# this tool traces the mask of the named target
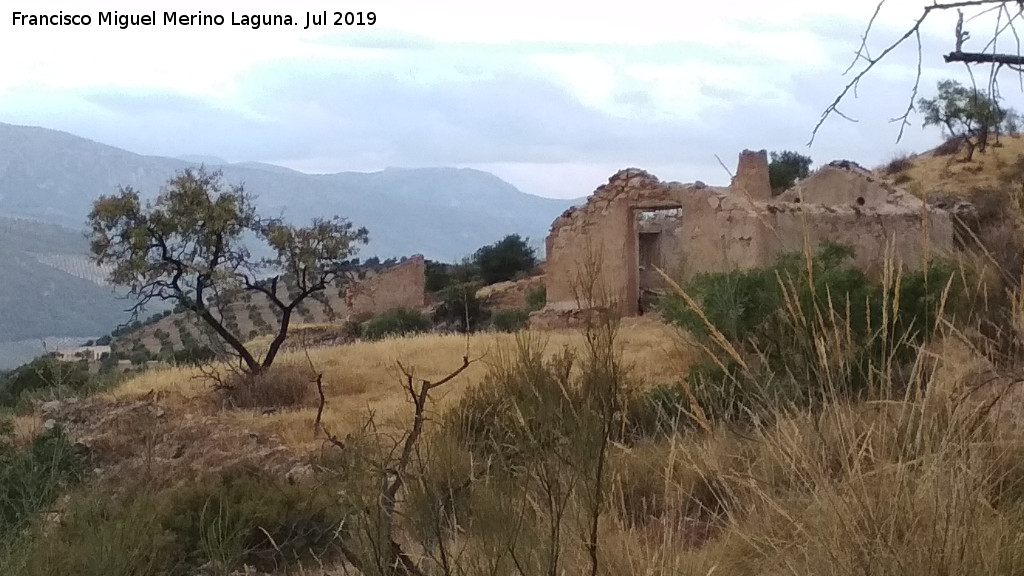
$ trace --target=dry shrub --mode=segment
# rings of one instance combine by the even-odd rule
[[[950,156],[959,153],[963,145],[964,141],[962,137],[950,137],[932,151],[932,154],[936,156]]]
[[[741,452],[733,452],[724,444],[732,442],[730,438],[716,437],[704,440],[694,438],[693,442],[679,443],[677,438],[630,448],[623,447],[614,453],[611,462],[613,474],[612,491],[618,517],[626,527],[635,528],[658,522],[679,527],[688,520],[712,523],[720,518],[734,506],[734,500],[726,485],[725,478],[743,465]]]
[[[976,228],[978,240],[993,262],[1006,276],[1018,279],[1024,263],[1024,235],[1019,228],[1020,214],[1011,190],[982,188],[972,191],[971,199],[977,214]]]
[[[913,165],[914,156],[909,154],[900,154],[895,156],[884,166],[883,171],[886,175],[891,176],[901,174],[910,169]]]
[[[312,406],[316,399],[315,377],[308,368],[295,366],[274,366],[269,370],[258,375],[242,374],[231,375],[219,388],[225,404],[233,408],[248,409],[272,409],[306,407]]]

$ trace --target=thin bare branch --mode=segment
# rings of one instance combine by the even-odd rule
[[[814,127],[807,145],[811,146],[825,122],[833,114],[850,121],[857,121],[841,112],[839,107],[851,93],[856,97],[860,82],[883,60],[913,36],[917,45],[918,61],[913,88],[905,113],[890,120],[901,124],[896,142],[901,140],[912,113],[919,88],[923,60],[921,34],[921,27],[933,12],[965,8],[988,7],[971,17],[968,21],[985,14],[997,13],[997,23],[992,37],[982,52],[962,52],[963,43],[969,38],[969,33],[963,30],[964,19],[962,11],[958,19],[955,41],[955,51],[943,56],[946,62],[962,62],[966,64],[988,63],[994,66],[990,80],[990,86],[994,85],[994,77],[998,71],[997,65],[1024,66],[1024,60],[1021,56],[1019,46],[1016,54],[999,54],[996,50],[998,36],[1010,29],[1016,38],[1014,22],[1021,14],[1021,10],[1011,15],[1006,6],[1010,0],[966,0],[954,2],[937,2],[924,6],[920,15],[904,33],[888,45],[876,56],[871,56],[868,41],[886,0],[880,0],[867,24],[851,63],[844,72],[844,76],[853,71],[858,63],[864,64],[822,113]],[[1020,82],[1024,89],[1024,75]],[[987,51],[991,46],[992,52]]]

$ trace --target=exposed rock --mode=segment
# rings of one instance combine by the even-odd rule
[[[496,311],[514,309],[527,309],[527,296],[532,292],[544,286],[544,275],[539,275],[516,281],[503,282],[481,288],[475,295],[489,310]]]
[[[285,477],[288,482],[295,483],[313,474],[312,466],[305,464],[303,465],[297,465],[286,473]]]

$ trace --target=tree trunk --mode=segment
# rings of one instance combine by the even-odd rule
[[[204,321],[215,330],[220,337],[237,353],[246,366],[248,372],[254,375],[262,372],[263,368],[260,364],[239,339],[232,334],[212,315],[208,309],[204,308],[198,312]]]
[[[278,333],[272,342],[265,357],[261,368],[265,370],[270,368],[276,357],[287,336],[290,322],[290,318],[294,305],[299,301],[295,301],[292,305],[282,309],[282,316]]]

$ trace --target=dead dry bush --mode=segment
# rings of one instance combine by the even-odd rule
[[[1002,276],[1013,283],[1019,282],[1021,270],[1024,265],[1024,236],[1019,223],[1021,219],[1020,208],[1011,189],[976,189],[970,195],[977,214],[975,226],[977,241],[990,262],[997,267]]]
[[[962,137],[950,137],[932,151],[933,155],[938,156],[951,156],[959,153],[963,145],[964,141]]]
[[[267,410],[316,406],[316,393],[314,378],[308,368],[295,366],[276,366],[268,371],[255,375],[240,373],[231,375],[218,387],[218,391],[225,406],[238,409],[258,409]]]
[[[913,165],[914,156],[909,154],[900,154],[895,156],[884,165],[883,172],[889,176],[893,176],[901,174],[910,169]]]

